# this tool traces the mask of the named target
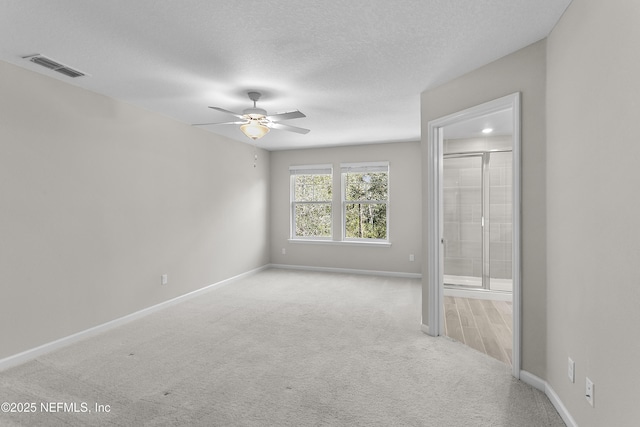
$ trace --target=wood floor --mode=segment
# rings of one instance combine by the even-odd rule
[[[512,362],[512,302],[474,299],[444,296],[445,334],[449,337],[465,344],[475,349],[499,360],[511,366]]]

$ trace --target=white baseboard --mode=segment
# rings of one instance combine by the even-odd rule
[[[119,318],[88,329],[5,358],[0,360],[0,372],[15,366],[25,363],[42,355],[130,322],[176,304],[195,297],[215,287],[222,286],[270,268],[288,269],[371,275],[407,278],[422,278],[421,274],[411,273],[333,268],[272,264],[268,264],[263,266],[207,286]],[[579,427],[556,393],[548,383],[540,378],[526,371],[520,370],[520,380],[545,393],[558,412],[565,423],[569,427]],[[421,331],[429,335],[429,326],[421,323]]]
[[[520,380],[545,393],[546,382],[540,378],[526,371],[522,370],[520,372]]]
[[[352,274],[367,275],[380,276],[404,278],[421,279],[423,274],[417,273],[398,272],[388,271],[364,270],[358,269],[324,267],[278,264],[270,264],[270,268],[284,269],[299,270],[325,272],[338,273]]]
[[[547,382],[532,374],[526,371],[522,370],[520,372],[520,380],[545,393],[545,394],[556,409],[563,420],[568,427],[578,427],[578,425],[562,402],[557,394]]]
[[[62,338],[5,358],[0,360],[0,372],[10,368],[27,362],[45,354],[87,338],[91,337],[148,315],[163,309],[192,298],[215,287],[227,284],[248,276],[252,275],[269,268],[269,264],[207,286],[130,314]]]

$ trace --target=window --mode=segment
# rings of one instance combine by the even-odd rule
[[[388,241],[388,205],[389,165],[387,161],[377,163],[354,163],[341,165],[342,179],[342,206],[344,240],[383,240]]]
[[[330,240],[332,236],[332,165],[310,165],[308,166],[290,166],[291,194],[291,239],[319,239]]]

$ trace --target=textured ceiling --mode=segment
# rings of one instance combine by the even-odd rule
[[[284,122],[312,130],[306,135],[274,130],[254,144],[265,149],[278,149],[420,140],[420,93],[546,37],[571,0],[326,0],[319,2],[286,0],[234,1],[202,0],[28,0],[0,0],[0,59],[167,116],[185,123],[226,121],[234,118],[206,107],[212,105],[239,112],[252,105],[245,92],[252,89],[264,93],[258,105],[271,113],[300,109],[308,117]],[[20,59],[38,52],[90,75],[72,79]],[[247,143],[253,143],[234,125],[202,128]]]

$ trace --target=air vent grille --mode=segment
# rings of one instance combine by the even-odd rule
[[[85,74],[77,70],[66,67],[62,67],[54,70],[58,72],[73,78],[80,77],[84,76]]]
[[[84,76],[87,74],[81,72],[42,55],[31,55],[23,58],[34,63],[73,78]]]

